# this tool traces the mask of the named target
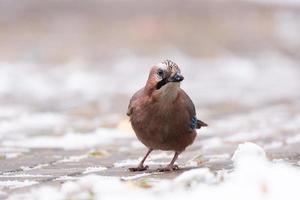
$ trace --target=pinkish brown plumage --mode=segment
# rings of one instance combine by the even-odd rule
[[[192,144],[196,136],[196,130],[204,126],[208,125],[197,119],[194,104],[187,94],[180,88],[180,82],[184,79],[177,64],[169,60],[167,60],[152,67],[145,87],[136,92],[130,101],[127,114],[130,118],[132,126],[139,140],[149,149],[146,155],[137,168],[129,168],[130,171],[139,171],[146,170],[149,166],[144,166],[144,162],[152,150],[158,150],[175,151],[175,155],[171,162],[167,167],[159,169],[159,171],[168,171],[178,169],[178,166],[174,165],[174,163],[181,152],[185,150],[186,147]]]

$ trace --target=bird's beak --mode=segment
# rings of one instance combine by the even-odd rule
[[[170,82],[180,82],[184,80],[184,78],[181,74],[177,73],[175,75],[170,77],[168,80]]]

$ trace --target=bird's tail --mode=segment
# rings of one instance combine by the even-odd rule
[[[202,127],[205,127],[209,125],[204,122],[200,120],[197,120],[197,124],[196,128],[199,129]]]

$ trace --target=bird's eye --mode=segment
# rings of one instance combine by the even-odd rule
[[[157,73],[160,77],[162,77],[164,73],[162,69],[159,69]]]

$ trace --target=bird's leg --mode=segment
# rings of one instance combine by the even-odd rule
[[[174,156],[171,162],[170,163],[170,164],[163,168],[159,168],[158,170],[159,172],[174,171],[179,169],[178,165],[174,165],[174,164],[178,157],[180,153],[179,152],[175,152]]]
[[[147,165],[145,166],[144,167],[144,163],[147,157],[149,156],[153,149],[149,149],[148,151],[142,160],[139,164],[138,167],[129,168],[129,171],[134,172],[139,171],[143,171],[148,169],[148,167]]]

